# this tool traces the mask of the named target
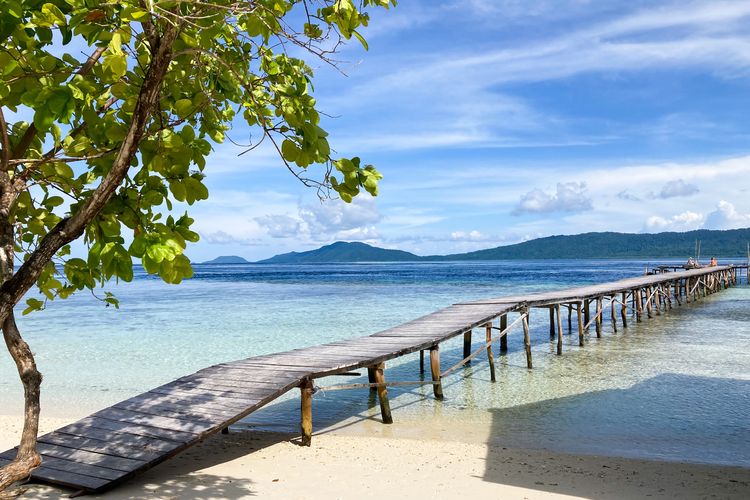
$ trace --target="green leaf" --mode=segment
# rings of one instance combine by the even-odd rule
[[[189,116],[193,111],[193,105],[192,100],[188,99],[180,99],[175,102],[174,109],[176,114],[181,118],[185,118]]]
[[[352,33],[360,42],[366,51],[368,51],[369,47],[366,41],[362,36],[362,35],[355,30],[353,30]]]

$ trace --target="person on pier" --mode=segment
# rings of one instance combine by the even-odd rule
[[[717,260],[715,257],[712,257],[709,265],[710,267],[714,267],[718,265]]]

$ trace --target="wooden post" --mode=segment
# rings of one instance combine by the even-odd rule
[[[655,286],[653,291],[654,295],[654,303],[656,315],[661,315],[661,309],[663,304],[662,301],[661,290],[662,288],[660,284]]]
[[[500,342],[500,353],[506,353],[508,350],[508,346],[507,333],[502,335]],[[500,318],[500,328],[502,333],[507,327],[507,315],[503,314]]]
[[[372,384],[376,383],[375,374],[375,368],[373,367],[369,367],[367,368],[368,374],[368,383]],[[377,392],[377,388],[371,385],[370,389],[371,392]]]
[[[686,303],[690,303],[691,302],[690,297],[690,288],[691,282],[690,278],[685,278],[684,288],[685,292],[685,297]]]
[[[642,296],[642,291],[640,287],[634,291],[635,298],[636,298],[635,302],[636,310],[636,318],[637,322],[641,322],[642,320],[643,309]]]
[[[571,334],[572,332],[572,304],[568,304],[567,306],[568,312],[568,333]]]
[[[223,429],[222,427],[221,434],[227,435],[228,433],[229,435],[229,429],[228,427],[224,427]]]
[[[584,302],[584,325],[588,325],[590,321],[590,302],[587,298]],[[586,326],[586,329],[588,329],[588,326]]]
[[[471,330],[464,333],[463,352],[463,357],[464,359],[470,356],[471,352],[472,334]],[[471,362],[470,359],[467,364]]]
[[[312,431],[312,409],[313,381],[309,378],[305,378],[300,386],[301,394],[301,439],[301,445],[309,447],[311,445]]]
[[[623,324],[623,328],[627,328],[627,292],[622,292],[621,316],[622,324]]]
[[[392,424],[393,422],[391,411],[388,399],[387,388],[385,385],[376,387],[379,399],[382,419],[384,424]],[[381,384],[385,384],[385,379],[384,375],[385,363],[382,362],[374,366],[374,371],[376,383]]]
[[[584,346],[584,335],[583,320],[581,312],[581,303],[577,301],[576,306],[577,310],[578,328],[579,342],[579,346]]]
[[[425,362],[424,350],[420,350],[420,374],[424,374],[424,360]]]
[[[652,302],[651,287],[647,285],[645,293],[646,307],[647,316],[649,319],[653,317],[652,312]]]
[[[560,355],[562,354],[562,345],[563,347],[562,338],[562,325],[561,312],[561,308],[560,304],[555,304],[555,308],[557,319],[557,354]]]
[[[496,382],[496,378],[494,358],[491,344],[492,338],[492,323],[487,323],[486,327],[486,331],[487,353],[490,371],[491,382]]]
[[[550,339],[554,339],[555,337],[555,330],[556,332],[555,323],[555,313],[554,306],[550,306],[549,309],[549,327]]]
[[[437,383],[433,385],[433,389],[435,398],[441,400],[444,398],[443,394],[441,381],[440,362],[439,346],[436,345],[430,348],[430,359],[432,380]]]
[[[617,332],[616,315],[616,308],[615,295],[611,295],[610,298],[611,320],[612,327],[614,332],[616,333]]]
[[[530,369],[532,368],[532,362],[531,345],[529,328],[528,317],[528,309],[525,309],[521,312],[525,315],[522,322],[523,323],[524,337],[524,344],[526,353],[527,361],[527,368]]]
[[[680,307],[681,305],[681,279],[678,279],[674,284],[674,297]]]
[[[595,319],[596,327],[596,332],[597,338],[601,338],[602,330],[602,323],[603,305],[601,297],[596,297],[596,321]]]

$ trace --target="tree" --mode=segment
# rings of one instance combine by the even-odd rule
[[[27,299],[24,314],[45,308],[46,302],[96,288],[111,279],[131,281],[134,260],[170,284],[192,276],[190,261],[184,254],[187,243],[199,240],[188,214],[164,217],[175,201],[190,204],[208,197],[203,174],[213,143],[222,143],[234,120],[241,120],[258,131],[259,142],[266,141],[277,150],[283,163],[303,184],[317,188],[321,197],[335,194],[348,203],[363,189],[375,196],[380,173],[357,158],[334,159],[310,90],[313,73],[304,58],[336,64],[331,58],[342,42],[354,37],[367,47],[358,30],[369,23],[368,9],[396,5],[395,0],[246,0],[120,0],[111,3],[94,0],[0,0],[0,319],[5,343],[15,363],[24,388],[25,420],[16,460],[0,470],[0,491],[26,476],[42,462],[36,450],[41,379],[31,351],[15,324],[14,307],[34,287],[39,293]],[[81,237],[87,250],[86,259],[72,256],[70,243]],[[107,293],[102,300],[116,306],[116,298]],[[318,173],[307,173],[316,164]],[[78,58],[83,47],[87,57]]]

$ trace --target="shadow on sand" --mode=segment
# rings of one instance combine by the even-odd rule
[[[484,480],[563,494],[581,494],[577,480],[588,475],[605,479],[610,467],[632,467],[634,463],[646,460],[661,460],[672,462],[673,473],[689,481],[697,470],[705,471],[707,466],[689,464],[722,464],[743,465],[736,468],[733,477],[717,474],[716,481],[731,483],[750,481],[750,400],[750,381],[671,374],[665,374],[652,378],[626,389],[603,390],[504,409],[492,409],[492,424]],[[553,456],[562,453],[581,454],[575,466],[565,466],[572,473],[548,482],[545,478],[546,469],[554,464],[553,458],[545,465],[545,455]],[[519,461],[517,452],[511,457],[507,449],[530,449],[527,461]],[[634,471],[633,484],[643,480],[634,476],[639,473]],[[612,460],[600,457],[632,457]],[[603,466],[603,461],[615,465]]]

